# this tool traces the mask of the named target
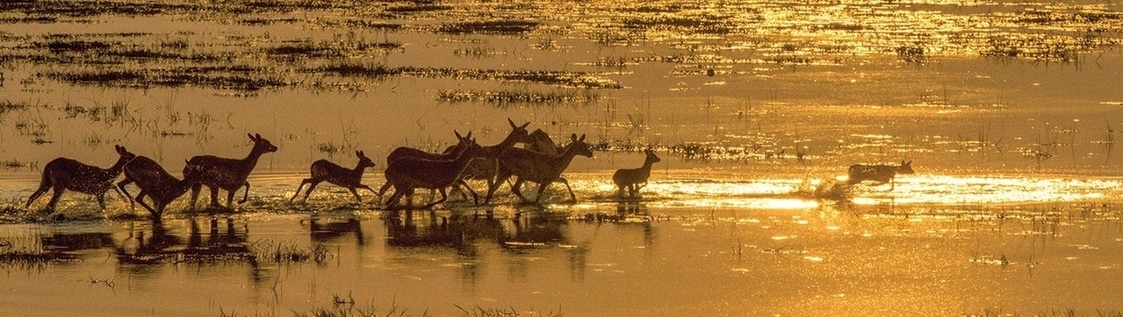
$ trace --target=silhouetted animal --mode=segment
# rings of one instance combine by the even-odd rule
[[[511,119],[507,119],[512,130],[504,140],[495,145],[482,147],[484,153],[479,160],[475,160],[471,162],[464,174],[464,178],[468,180],[485,180],[487,183],[487,190],[488,194],[485,198],[485,204],[490,202],[493,193],[501,184],[499,183],[505,180],[497,177],[498,167],[498,159],[503,152],[514,147],[518,143],[528,143],[532,141],[526,129],[530,122],[520,125],[516,125]]]
[[[250,185],[246,179],[255,167],[261,155],[279,150],[278,148],[259,135],[247,135],[255,144],[245,159],[236,159],[224,158],[208,155],[195,156],[188,160],[183,172],[184,177],[193,179],[199,182],[192,187],[191,203],[192,209],[203,184],[211,190],[211,206],[221,208],[217,196],[220,188],[228,191],[227,200],[227,205],[232,207],[232,202],[237,190],[245,185],[246,189],[244,198],[238,202],[243,203],[248,200],[248,193]]]
[[[623,197],[626,188],[629,193],[628,197],[637,198],[639,189],[646,185],[653,164],[662,160],[651,150],[647,148],[644,152],[646,156],[642,167],[631,169],[620,169],[615,172],[613,176],[613,182],[618,186],[618,196]]]
[[[112,182],[121,172],[124,165],[136,157],[133,153],[127,151],[123,146],[115,145],[115,149],[119,156],[117,162],[112,166],[106,169],[88,165],[69,158],[57,158],[47,163],[44,167],[41,182],[38,188],[29,198],[25,205],[26,209],[38,198],[49,189],[53,189],[53,194],[45,210],[49,213],[53,211],[60,197],[65,190],[75,191],[96,196],[101,209],[105,210],[104,194],[113,186]]]
[[[511,186],[513,193],[524,201],[529,201],[520,191],[521,184],[526,181],[531,181],[539,184],[534,202],[538,202],[547,186],[554,182],[561,182],[566,186],[572,201],[576,201],[575,195],[565,178],[560,177],[561,173],[567,168],[577,154],[592,158],[593,154],[584,141],[585,135],[578,138],[574,133],[571,137],[572,143],[560,154],[555,156],[520,148],[511,148],[503,152],[499,157],[499,167],[496,179],[501,182],[512,176],[516,176],[516,180]],[[491,197],[493,189],[487,195]]]
[[[906,162],[902,161],[899,166],[878,164],[880,165],[873,165],[855,164],[849,167],[848,173],[849,177],[848,183],[852,185],[860,183],[864,181],[874,181],[879,185],[890,183],[891,187],[890,190],[896,189],[894,181],[897,174],[913,174],[914,170],[911,167],[911,161]]]
[[[153,219],[158,222],[167,205],[187,192],[196,182],[186,179],[178,179],[171,175],[155,161],[145,156],[139,156],[127,163],[124,167],[125,179],[117,183],[118,189],[133,202],[133,209],[138,201],[142,206],[149,211]],[[134,199],[127,190],[126,186],[134,183],[140,190]],[[150,198],[155,206],[151,206],[144,201],[145,196]]]
[[[301,188],[306,184],[310,184],[303,198],[305,202],[310,194],[317,185],[324,181],[340,186],[345,187],[353,194],[357,201],[362,202],[361,198],[355,188],[364,188],[374,193],[373,189],[367,185],[361,184],[361,180],[366,167],[374,167],[375,163],[365,155],[364,151],[356,151],[356,155],[359,160],[355,169],[348,169],[324,159],[318,160],[312,163],[310,170],[311,177],[303,180],[290,200],[291,201],[297,197],[300,193]]]
[[[471,140],[466,147],[453,160],[434,160],[412,157],[405,157],[391,162],[384,173],[387,180],[394,188],[395,192],[387,201],[386,209],[402,209],[398,201],[404,197],[408,206],[412,206],[412,196],[416,188],[436,189],[443,196],[438,200],[425,205],[419,209],[426,209],[447,200],[446,188],[464,182],[462,175],[469,163],[480,157],[484,154],[480,146]]]
[[[387,165],[391,164],[392,162],[405,157],[409,157],[420,158],[439,161],[444,160],[450,160],[460,155],[467,147],[469,142],[473,142],[471,137],[473,132],[469,132],[462,137],[458,132],[453,131],[459,142],[455,145],[450,147],[440,154],[427,152],[419,149],[407,147],[399,147],[392,151],[387,157]],[[379,198],[383,197],[385,193],[393,185],[388,181],[383,184],[378,192]],[[474,199],[478,201],[478,195],[467,186],[465,184],[464,188],[473,195]],[[467,198],[466,193],[464,198]]]

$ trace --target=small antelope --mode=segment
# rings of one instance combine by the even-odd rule
[[[28,198],[25,208],[29,208],[32,203],[49,189],[53,189],[53,194],[45,210],[49,213],[54,211],[56,205],[63,192],[67,190],[75,191],[96,196],[101,209],[106,209],[104,195],[113,186],[113,182],[120,174],[125,164],[137,157],[122,146],[115,144],[115,150],[120,156],[115,164],[107,169],[103,169],[85,164],[69,158],[57,158],[47,163],[44,167],[41,182],[38,189]]]
[[[388,165],[394,161],[406,157],[421,158],[431,160],[450,160],[456,158],[462,151],[467,149],[468,143],[471,142],[472,132],[468,132],[466,135],[462,136],[457,132],[453,131],[458,140],[458,144],[450,147],[440,154],[427,152],[419,149],[407,147],[399,147],[394,150],[388,155],[387,160]],[[384,193],[393,185],[388,181],[379,189],[378,194],[379,198],[383,197]],[[477,196],[473,191],[472,196]],[[470,188],[467,190],[471,192]],[[465,199],[468,197],[465,195]]]
[[[290,201],[294,200],[300,193],[302,187],[306,184],[310,184],[303,198],[305,202],[310,194],[317,185],[324,181],[340,186],[345,187],[353,194],[357,201],[362,202],[361,198],[355,188],[361,188],[366,189],[374,193],[373,189],[367,185],[361,184],[361,180],[364,172],[367,167],[374,167],[375,163],[371,159],[367,157],[363,151],[356,151],[356,155],[359,160],[355,169],[348,169],[324,159],[318,160],[312,163],[310,170],[311,178],[303,179]]]
[[[471,162],[464,174],[464,178],[468,180],[485,180],[487,184],[488,195],[485,198],[484,204],[489,203],[493,193],[500,185],[501,179],[497,178],[498,166],[498,159],[503,152],[514,147],[518,143],[528,143],[532,141],[526,129],[530,122],[520,125],[516,125],[511,119],[507,119],[512,130],[501,142],[495,145],[482,147],[483,153],[482,158]]]
[[[459,152],[457,157],[451,160],[433,160],[421,158],[405,157],[390,163],[384,173],[387,180],[394,187],[395,192],[387,201],[386,209],[400,209],[399,200],[404,196],[407,201],[407,205],[412,206],[412,196],[416,188],[424,188],[438,190],[442,197],[438,200],[420,207],[420,209],[427,209],[448,199],[446,188],[458,184],[465,185],[462,176],[469,163],[484,155],[482,148],[472,140],[465,149]]]
[[[159,220],[167,205],[187,192],[196,183],[188,179],[177,179],[171,175],[155,161],[145,156],[139,156],[125,165],[124,170],[125,179],[117,183],[117,187],[133,203],[132,207],[135,211],[135,203],[139,202],[142,206],[150,212],[153,220]],[[140,190],[134,199],[127,190],[126,185],[134,183]],[[146,196],[150,198],[155,206],[148,205],[144,200]]]
[[[592,158],[593,154],[585,142],[585,134],[578,138],[575,133],[571,137],[571,142],[561,154],[554,156],[525,149],[517,148],[511,148],[503,152],[499,159],[499,168],[496,180],[503,181],[512,176],[518,177],[511,187],[513,193],[524,201],[530,201],[521,193],[520,188],[523,182],[528,181],[538,183],[537,195],[534,202],[538,202],[547,186],[554,182],[561,182],[566,186],[572,201],[576,201],[575,195],[566,179],[560,176],[576,155]],[[488,197],[493,194],[489,190]]]
[[[184,177],[199,181],[192,186],[191,205],[193,209],[202,186],[205,185],[210,189],[211,207],[224,208],[218,202],[218,189],[228,190],[227,205],[232,206],[233,198],[237,190],[244,186],[246,187],[245,196],[238,203],[243,203],[248,200],[248,192],[250,188],[247,178],[255,167],[261,155],[279,150],[278,148],[257,134],[248,136],[255,144],[245,159],[222,158],[210,155],[202,155],[193,157],[187,161],[183,171]]]
[[[913,174],[914,170],[911,167],[911,161],[906,162],[902,161],[899,166],[878,164],[878,165],[855,164],[849,167],[848,171],[849,177],[848,183],[852,185],[860,183],[864,181],[873,181],[880,185],[887,183],[891,185],[890,191],[896,188],[894,182],[896,174]]]
[[[618,196],[623,197],[626,188],[629,193],[628,197],[634,198],[638,196],[639,189],[645,186],[650,175],[651,169],[653,164],[662,161],[650,148],[643,151],[646,156],[643,164],[640,168],[626,169],[620,169],[615,172],[613,176],[613,181],[618,187]]]

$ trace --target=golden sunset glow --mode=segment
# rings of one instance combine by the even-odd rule
[[[1123,3],[1114,0],[1018,1],[915,0],[527,1],[151,0],[0,0],[0,270],[0,316],[26,316],[1093,316],[1122,316],[1123,156],[1113,147],[1123,123]]]

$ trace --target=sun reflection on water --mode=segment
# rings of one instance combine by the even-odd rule
[[[845,179],[809,180],[802,179],[766,178],[751,180],[717,180],[683,179],[653,181],[641,190],[642,202],[664,206],[699,207],[728,207],[758,209],[812,209],[827,204],[842,202],[858,205],[903,204],[958,205],[1095,201],[1112,200],[1123,196],[1123,180],[1108,178],[1072,178],[1056,176],[952,175],[918,175],[898,176],[895,185],[869,183],[847,184]],[[602,197],[615,197],[616,189],[610,182],[574,182],[575,189],[604,193]]]

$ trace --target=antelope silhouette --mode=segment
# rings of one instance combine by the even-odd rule
[[[218,202],[218,189],[228,190],[227,203],[228,208],[232,208],[232,202],[237,190],[244,186],[246,187],[245,196],[238,203],[243,203],[248,200],[248,192],[250,188],[247,178],[255,167],[261,155],[271,152],[275,152],[279,149],[258,134],[251,135],[247,134],[254,145],[247,157],[240,159],[222,158],[210,155],[202,155],[193,157],[187,161],[183,171],[183,176],[200,182],[191,187],[191,205],[193,209],[202,185],[206,186],[210,189],[211,207],[224,208]]]
[[[466,149],[472,137],[472,133],[470,130],[466,135],[462,136],[457,132],[453,131],[458,140],[457,144],[448,148],[443,153],[431,153],[419,149],[408,147],[399,147],[393,150],[387,157],[387,163],[388,165],[397,160],[406,157],[420,158],[439,161],[444,160],[451,160],[458,156],[462,151]],[[383,197],[385,193],[392,185],[388,180],[380,188],[378,192],[379,198]],[[467,186],[463,186],[478,202],[478,195]],[[468,196],[462,192],[466,200]]]
[[[155,161],[145,156],[139,156],[124,165],[125,179],[117,183],[117,187],[132,203],[132,207],[135,211],[135,204],[138,203],[150,212],[153,220],[158,221],[168,204],[185,194],[196,182],[189,179],[178,179],[171,175]],[[135,184],[140,190],[135,197],[131,196],[126,187],[130,184]],[[149,197],[155,206],[149,205],[144,201],[144,197]]]
[[[887,183],[891,185],[890,191],[895,189],[895,178],[897,174],[914,174],[914,170],[911,167],[911,161],[901,161],[900,165],[887,165],[881,164],[875,165],[855,164],[849,167],[848,171],[849,177],[848,183],[851,185],[858,184],[864,181],[873,181],[880,185]]]
[[[499,156],[505,151],[512,148],[519,143],[528,143],[532,141],[526,129],[530,122],[520,125],[516,125],[512,120],[508,118],[508,122],[512,129],[510,133],[500,143],[490,146],[482,147],[483,153],[481,159],[472,161],[464,173],[464,178],[470,180],[485,180],[487,183],[487,190],[488,194],[485,198],[484,203],[489,203],[493,192],[500,186],[503,179],[497,178]]]
[[[373,189],[367,185],[361,184],[362,177],[366,168],[375,166],[375,164],[371,159],[367,157],[363,151],[356,151],[355,154],[359,160],[355,168],[351,169],[346,168],[331,162],[325,159],[318,160],[312,163],[310,170],[311,177],[303,179],[290,201],[294,200],[300,193],[301,188],[306,184],[310,184],[302,200],[306,201],[311,192],[315,189],[317,185],[324,181],[333,184],[347,188],[353,195],[357,201],[362,202],[361,198],[355,188],[361,188],[366,189],[374,193]]]
[[[123,146],[115,145],[115,150],[120,155],[115,164],[105,169],[85,164],[69,158],[57,158],[49,162],[44,166],[41,181],[39,187],[29,198],[24,208],[28,207],[49,189],[53,189],[53,194],[45,210],[49,213],[53,212],[58,201],[64,191],[69,190],[96,196],[99,205],[104,211],[106,207],[104,194],[113,186],[113,182],[121,173],[124,166],[137,156],[130,152]]]
[[[557,155],[550,155],[520,148],[511,148],[503,152],[498,159],[499,167],[496,179],[501,182],[514,175],[517,179],[511,186],[513,193],[525,202],[530,200],[521,194],[520,188],[523,182],[528,181],[538,183],[537,195],[534,202],[538,202],[547,186],[554,182],[561,182],[566,186],[572,201],[576,201],[576,197],[566,179],[559,176],[569,165],[575,156],[579,155],[591,158],[593,154],[585,142],[585,134],[578,138],[574,133],[571,137],[571,144],[565,147],[565,151]],[[493,189],[488,192],[488,197],[492,196]]]
[[[447,196],[446,188],[464,182],[462,176],[469,163],[484,155],[482,148],[471,139],[467,145],[453,160],[435,160],[412,157],[405,157],[391,162],[384,173],[387,180],[394,188],[395,192],[387,201],[386,209],[402,209],[398,202],[403,196],[407,201],[407,205],[412,206],[412,196],[415,189],[420,188],[434,189],[438,190],[442,197],[438,200],[420,207],[420,209],[427,209],[446,200]]]
[[[654,163],[662,161],[651,149],[643,150],[646,156],[643,164],[640,168],[626,169],[620,169],[615,172],[613,176],[613,182],[618,186],[618,196],[623,197],[626,189],[629,193],[628,197],[637,198],[639,189],[646,185],[647,181],[650,176],[651,169]]]

